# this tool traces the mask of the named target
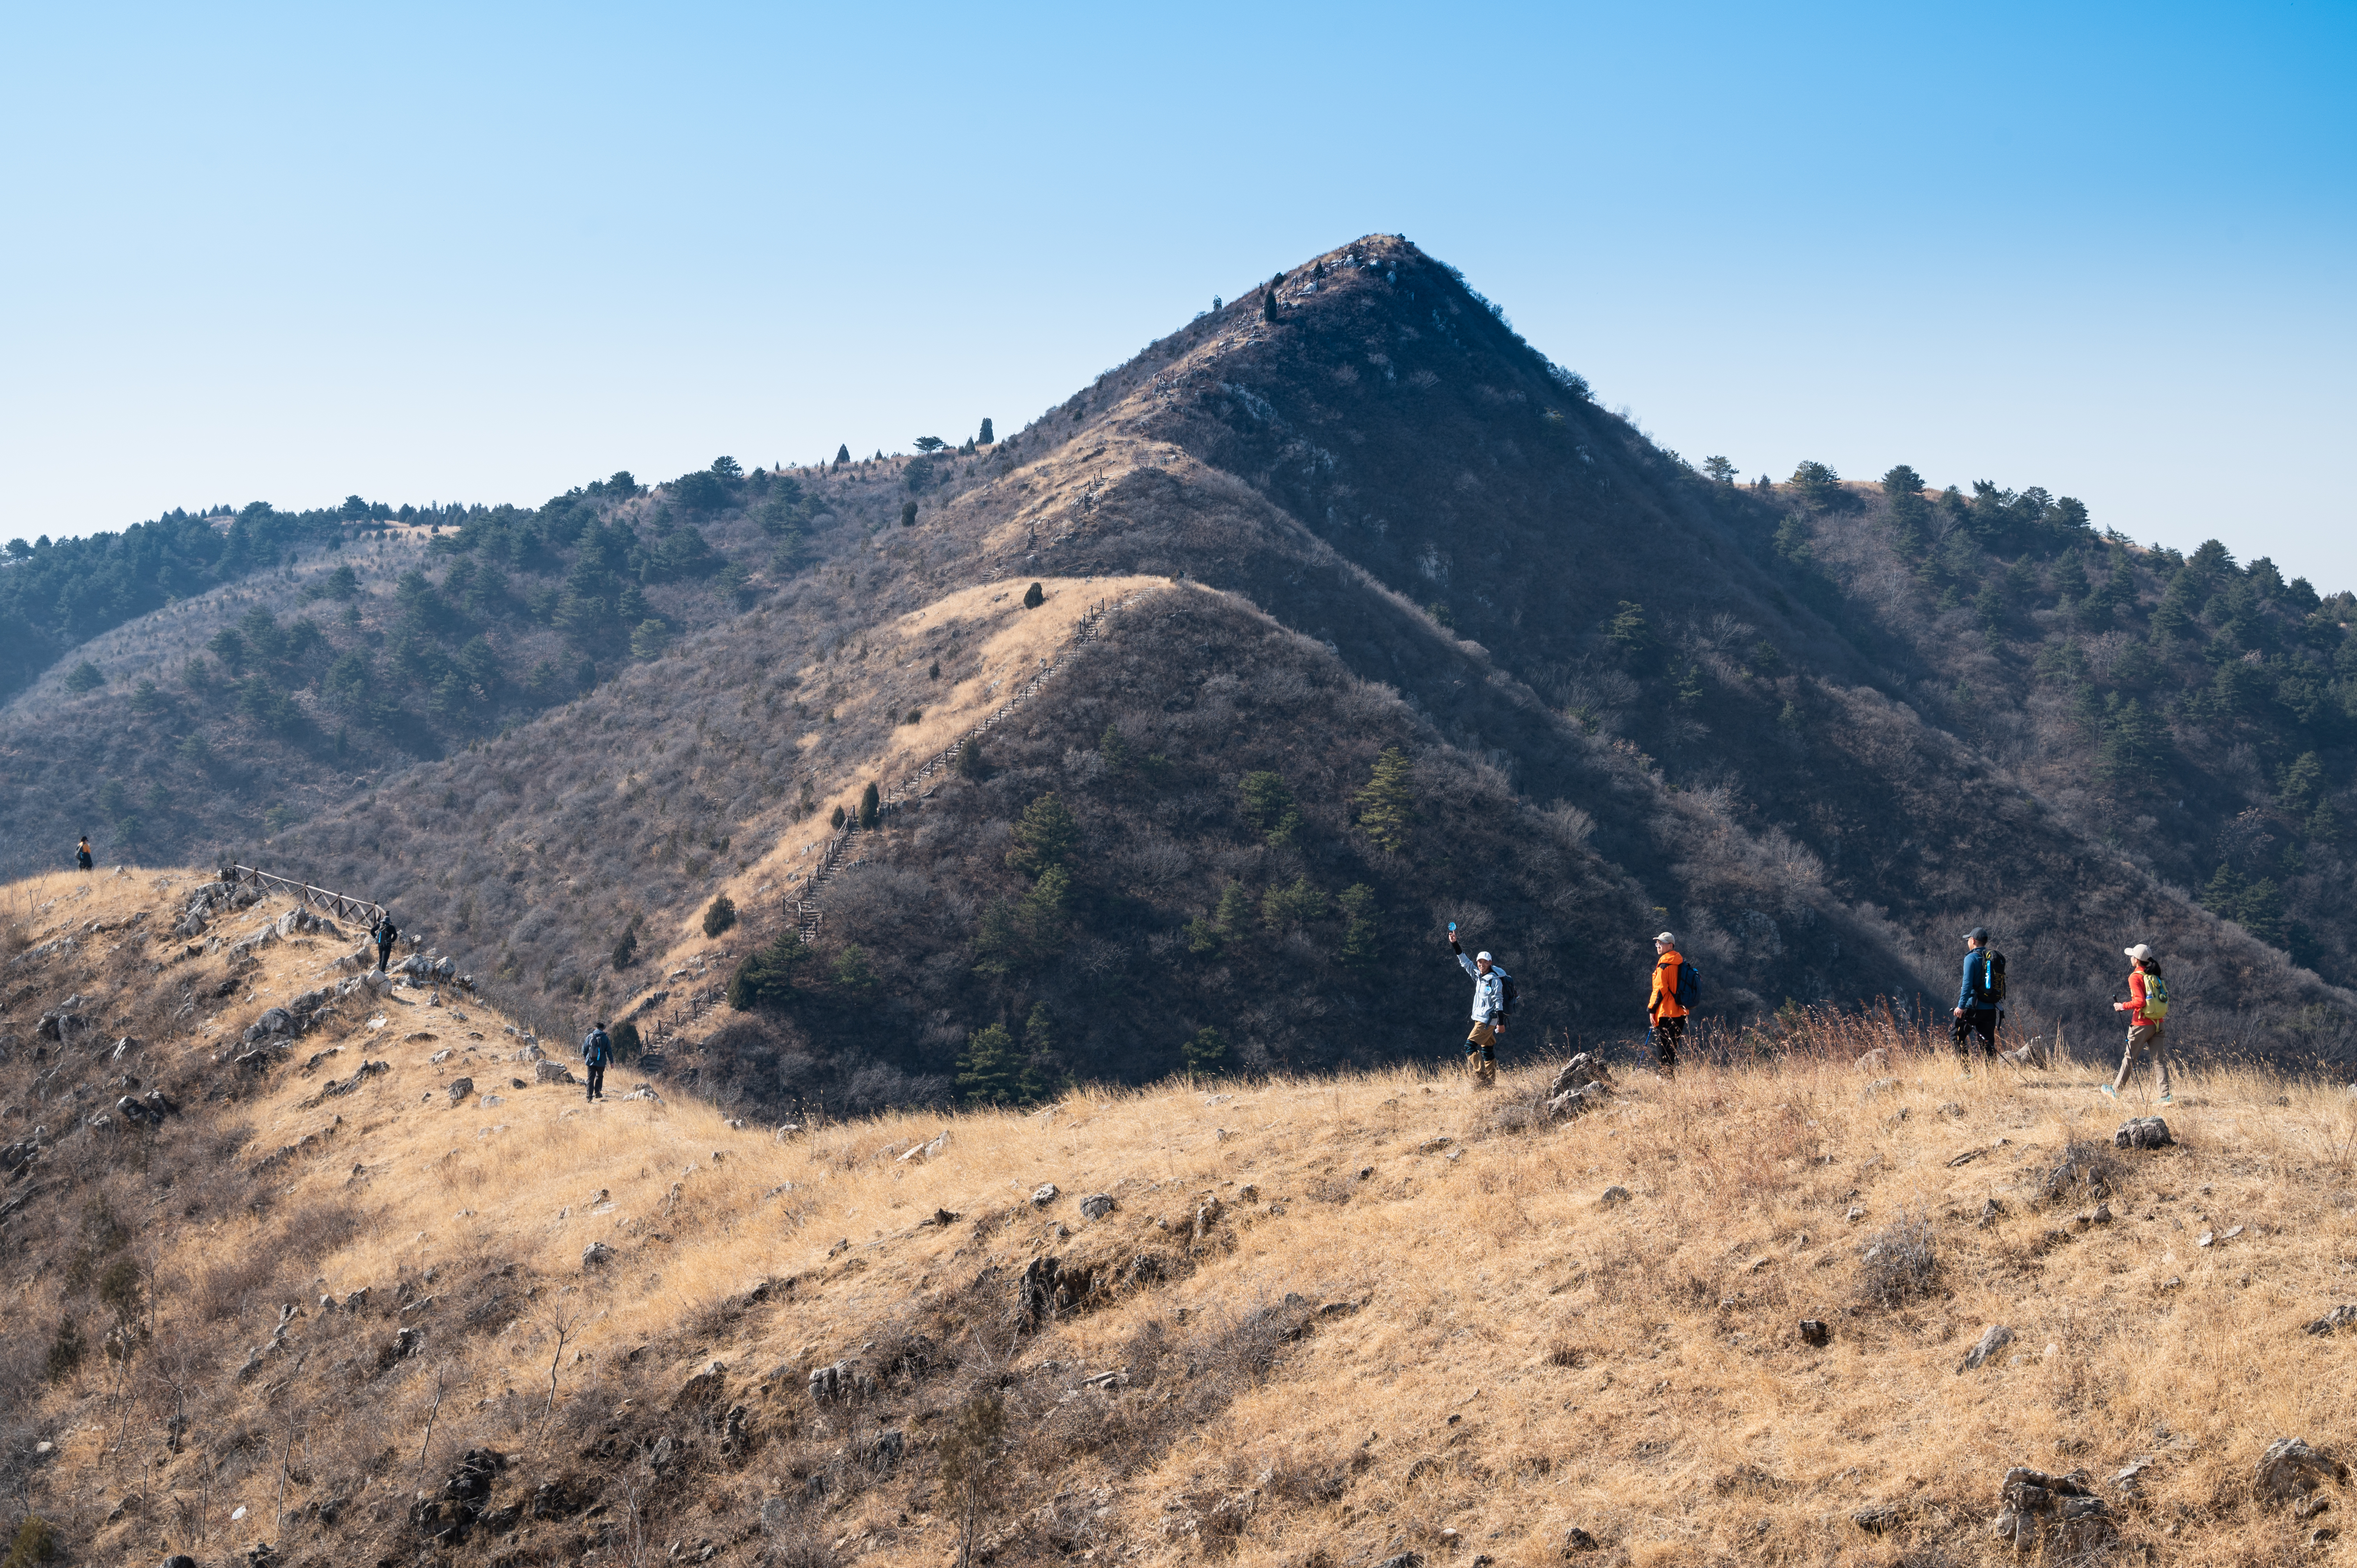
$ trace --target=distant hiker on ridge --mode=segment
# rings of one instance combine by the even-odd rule
[[[1990,934],[1985,927],[1976,927],[1964,935],[1968,948],[1963,962],[1958,1000],[1953,1012],[1953,1036],[1964,1076],[1971,1076],[1972,1041],[1976,1035],[1982,1042],[1984,1058],[1993,1065],[1996,1056],[1996,1036],[2006,994],[2004,958],[1988,950]]]
[[[378,971],[387,972],[390,953],[399,934],[388,910],[382,913],[379,920],[370,932],[378,944]]]
[[[1674,933],[1664,930],[1652,939],[1658,959],[1652,972],[1647,1010],[1659,1070],[1666,1076],[1675,1072],[1676,1053],[1690,1010],[1697,999],[1698,979],[1695,968],[1676,948]]]
[[[93,869],[93,856],[90,843],[86,833],[81,836],[76,854],[76,862],[79,871],[89,872]]]
[[[603,1099],[602,1086],[606,1069],[612,1058],[612,1044],[603,1021],[598,1021],[583,1039],[582,1051],[587,1079],[587,1101],[594,1101]]]
[[[1485,950],[1468,960],[1458,940],[1456,923],[1451,921],[1448,932],[1448,946],[1460,965],[1474,980],[1470,1030],[1466,1042],[1466,1066],[1480,1086],[1487,1087],[1494,1082],[1496,1067],[1495,1049],[1498,1036],[1505,1028],[1516,992],[1511,976],[1496,967],[1491,954]]]
[[[2147,944],[2140,943],[2123,950],[2134,964],[2128,978],[2128,1001],[2113,1003],[2115,1011],[2127,1012],[2129,1024],[2122,1064],[2113,1084],[2097,1086],[2107,1098],[2116,1099],[2125,1089],[2140,1047],[2151,1056],[2158,1089],[2158,1104],[2173,1104],[2169,1061],[2163,1026],[2169,1005],[2166,985],[2159,967]]]

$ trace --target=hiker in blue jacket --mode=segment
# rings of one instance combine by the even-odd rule
[[[583,1041],[582,1051],[587,1079],[587,1100],[593,1101],[604,1099],[602,1085],[606,1069],[612,1058],[612,1043],[601,1020],[595,1024]]]
[[[1448,938],[1451,951],[1461,967],[1474,981],[1470,1030],[1466,1042],[1466,1066],[1480,1086],[1488,1087],[1494,1083],[1496,1064],[1495,1050],[1498,1036],[1504,1030],[1513,997],[1512,977],[1496,966],[1491,953],[1485,950],[1469,960],[1464,955],[1452,921]]]
[[[1959,1056],[1964,1076],[1971,1075],[1972,1042],[1976,1036],[1981,1042],[1985,1060],[1993,1065],[1996,1055],[1996,1037],[2003,995],[2002,960],[1992,962],[1988,930],[1977,926],[1964,935],[1968,950],[1963,961],[1959,995],[1953,1013],[1953,1043]]]

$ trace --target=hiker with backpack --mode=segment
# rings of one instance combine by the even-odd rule
[[[76,864],[79,870],[86,873],[93,870],[94,859],[89,839],[86,833],[81,836],[76,852]]]
[[[378,944],[378,972],[387,972],[390,953],[399,934],[388,910],[381,913],[379,920],[370,932]]]
[[[604,1021],[596,1022],[583,1041],[582,1051],[587,1079],[587,1101],[594,1101],[603,1099],[602,1086],[607,1066],[612,1058],[613,1049]]]
[[[1491,954],[1484,950],[1469,960],[1465,957],[1457,936],[1457,924],[1451,921],[1447,935],[1450,950],[1462,969],[1474,979],[1470,1029],[1466,1043],[1466,1067],[1481,1088],[1494,1084],[1496,1066],[1495,1048],[1498,1036],[1505,1028],[1517,993],[1511,974],[1497,967]]]
[[[1652,939],[1658,958],[1652,975],[1648,1004],[1649,1036],[1654,1046],[1658,1070],[1667,1077],[1675,1071],[1677,1047],[1682,1041],[1686,1020],[1698,1000],[1699,975],[1695,966],[1678,950],[1674,934],[1664,930]]]
[[[2128,978],[2128,1001],[2114,1001],[2114,1010],[2127,1013],[2129,1026],[2121,1066],[2114,1083],[2097,1086],[2107,1098],[2116,1100],[2126,1088],[2139,1049],[2150,1053],[2159,1092],[2156,1102],[2166,1106],[2173,1103],[2169,1058],[2164,1034],[2164,1023],[2169,1008],[2168,991],[2160,968],[2148,945],[2140,943],[2123,950],[2133,963]]]
[[[2006,993],[2006,969],[2004,957],[1989,950],[1990,934],[1985,927],[1976,927],[1964,936],[1968,947],[1963,965],[1958,1000],[1953,1012],[1953,1038],[1965,1077],[1971,1076],[1971,1042],[1975,1036],[1982,1041],[1984,1058],[1993,1065],[1997,1054],[1996,1037]]]

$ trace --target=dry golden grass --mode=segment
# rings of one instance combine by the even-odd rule
[[[933,686],[918,725],[888,723],[885,746],[818,789],[819,813],[789,826],[777,843],[719,886],[740,908],[754,907],[766,897],[795,897],[832,832],[827,817],[835,805],[854,814],[868,781],[889,790],[1001,706],[1068,643],[1080,620],[1092,608],[1144,591],[1173,587],[1166,578],[1125,576],[1096,578],[1007,578],[960,590],[885,626],[870,639],[868,660],[881,668],[922,666],[936,659],[963,673]],[[669,947],[657,955],[659,973],[691,961],[711,945],[700,930],[700,908],[683,915]],[[853,716],[881,699],[870,693],[846,698],[838,710]],[[1033,580],[1041,582],[1046,601],[1035,609],[1023,609],[1024,593]]]
[[[1952,1061],[1855,1025],[1821,1026],[1807,1048],[1769,1064],[1629,1073],[1606,1111],[1565,1126],[1513,1127],[1546,1077],[1534,1065],[1487,1091],[1423,1070],[1074,1093],[1036,1112],[907,1113],[775,1136],[682,1097],[583,1104],[579,1088],[536,1086],[494,1015],[404,992],[307,1040],[234,1114],[254,1128],[240,1162],[300,1144],[270,1172],[270,1211],[145,1231],[159,1279],[188,1283],[284,1234],[288,1214],[349,1213],[306,1265],[319,1293],[442,1289],[470,1270],[512,1264],[534,1291],[506,1330],[463,1338],[442,1413],[541,1408],[557,1313],[571,1318],[554,1402],[560,1411],[625,1364],[673,1385],[715,1358],[762,1418],[799,1431],[807,1370],[961,1314],[977,1327],[955,1356],[1017,1379],[1114,1370],[1157,1331],[1215,1337],[1297,1295],[1310,1327],[1179,1440],[1114,1461],[1082,1440],[991,1509],[1002,1536],[1050,1497],[1104,1489],[1091,1549],[1132,1562],[1365,1563],[1407,1551],[1552,1563],[1576,1524],[1630,1563],[1997,1562],[1986,1528],[2007,1466],[2111,1474],[2141,1456],[2161,1461],[2125,1511],[2124,1535],[2177,1563],[2284,1562],[2314,1527],[2252,1496],[2252,1464],[2279,1436],[2357,1455],[2350,1377],[2357,1334],[2309,1337],[2300,1326],[2357,1293],[2357,1106],[2347,1090],[2233,1069],[2189,1071],[2167,1116],[2179,1147],[2115,1155],[2109,1224],[2073,1225],[2096,1201],[2083,1187],[2049,1201],[2042,1182],[2074,1140],[2104,1147],[2122,1116],[2084,1069],[1958,1078]],[[941,1497],[913,1463],[905,1481],[848,1494],[825,1526],[864,1562],[938,1564],[952,1539]],[[1006,1316],[1016,1274],[1039,1256],[1114,1262],[1145,1250],[1180,1261],[1174,1275],[1017,1338]],[[10,886],[5,911],[42,935],[158,903],[148,873]],[[1930,1222],[1939,1262],[1923,1294],[1877,1305],[1860,1289],[1865,1239],[1910,1216]],[[306,987],[337,949],[275,946],[246,997],[177,1047],[195,1070],[273,996]],[[52,1393],[68,1475],[117,1462],[88,1376]],[[429,1403],[414,1378],[367,1412],[386,1454],[420,1453]],[[920,1450],[940,1436],[922,1388],[887,1392],[869,1429],[907,1423]],[[1081,1392],[1108,1423],[1147,1420],[1165,1384]],[[1988,1368],[1959,1375],[1963,1353],[1993,1324],[2016,1337]],[[502,1444],[563,1464],[545,1426],[521,1418]],[[366,1059],[391,1067],[343,1099],[304,1103]],[[1872,1503],[1901,1510],[1891,1534],[1868,1536],[1848,1516]],[[713,1520],[758,1506],[760,1486],[715,1492]],[[326,1351],[342,1330],[330,1314],[293,1331]],[[1192,1220],[1211,1197],[1227,1210],[1199,1245]],[[1101,1191],[1120,1208],[1092,1225],[1077,1204]],[[1832,1326],[1823,1350],[1798,1341],[1800,1318]],[[1889,1068],[1853,1066],[1858,1047],[1892,1046]],[[215,1551],[268,1534],[258,1528],[215,1530]],[[453,1109],[446,1088],[463,1075],[480,1091]],[[590,1242],[615,1249],[609,1264],[584,1269]]]

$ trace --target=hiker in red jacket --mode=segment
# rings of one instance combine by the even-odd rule
[[[2166,983],[2148,945],[2140,943],[2123,950],[2134,964],[2128,977],[2128,1001],[2114,1003],[2115,1010],[2127,1014],[2129,1026],[2121,1067],[2113,1084],[2098,1086],[2107,1098],[2116,1099],[2126,1085],[2139,1049],[2150,1053],[2158,1089],[2158,1104],[2173,1104],[2169,1062],[2163,1025],[2169,1008]]]

